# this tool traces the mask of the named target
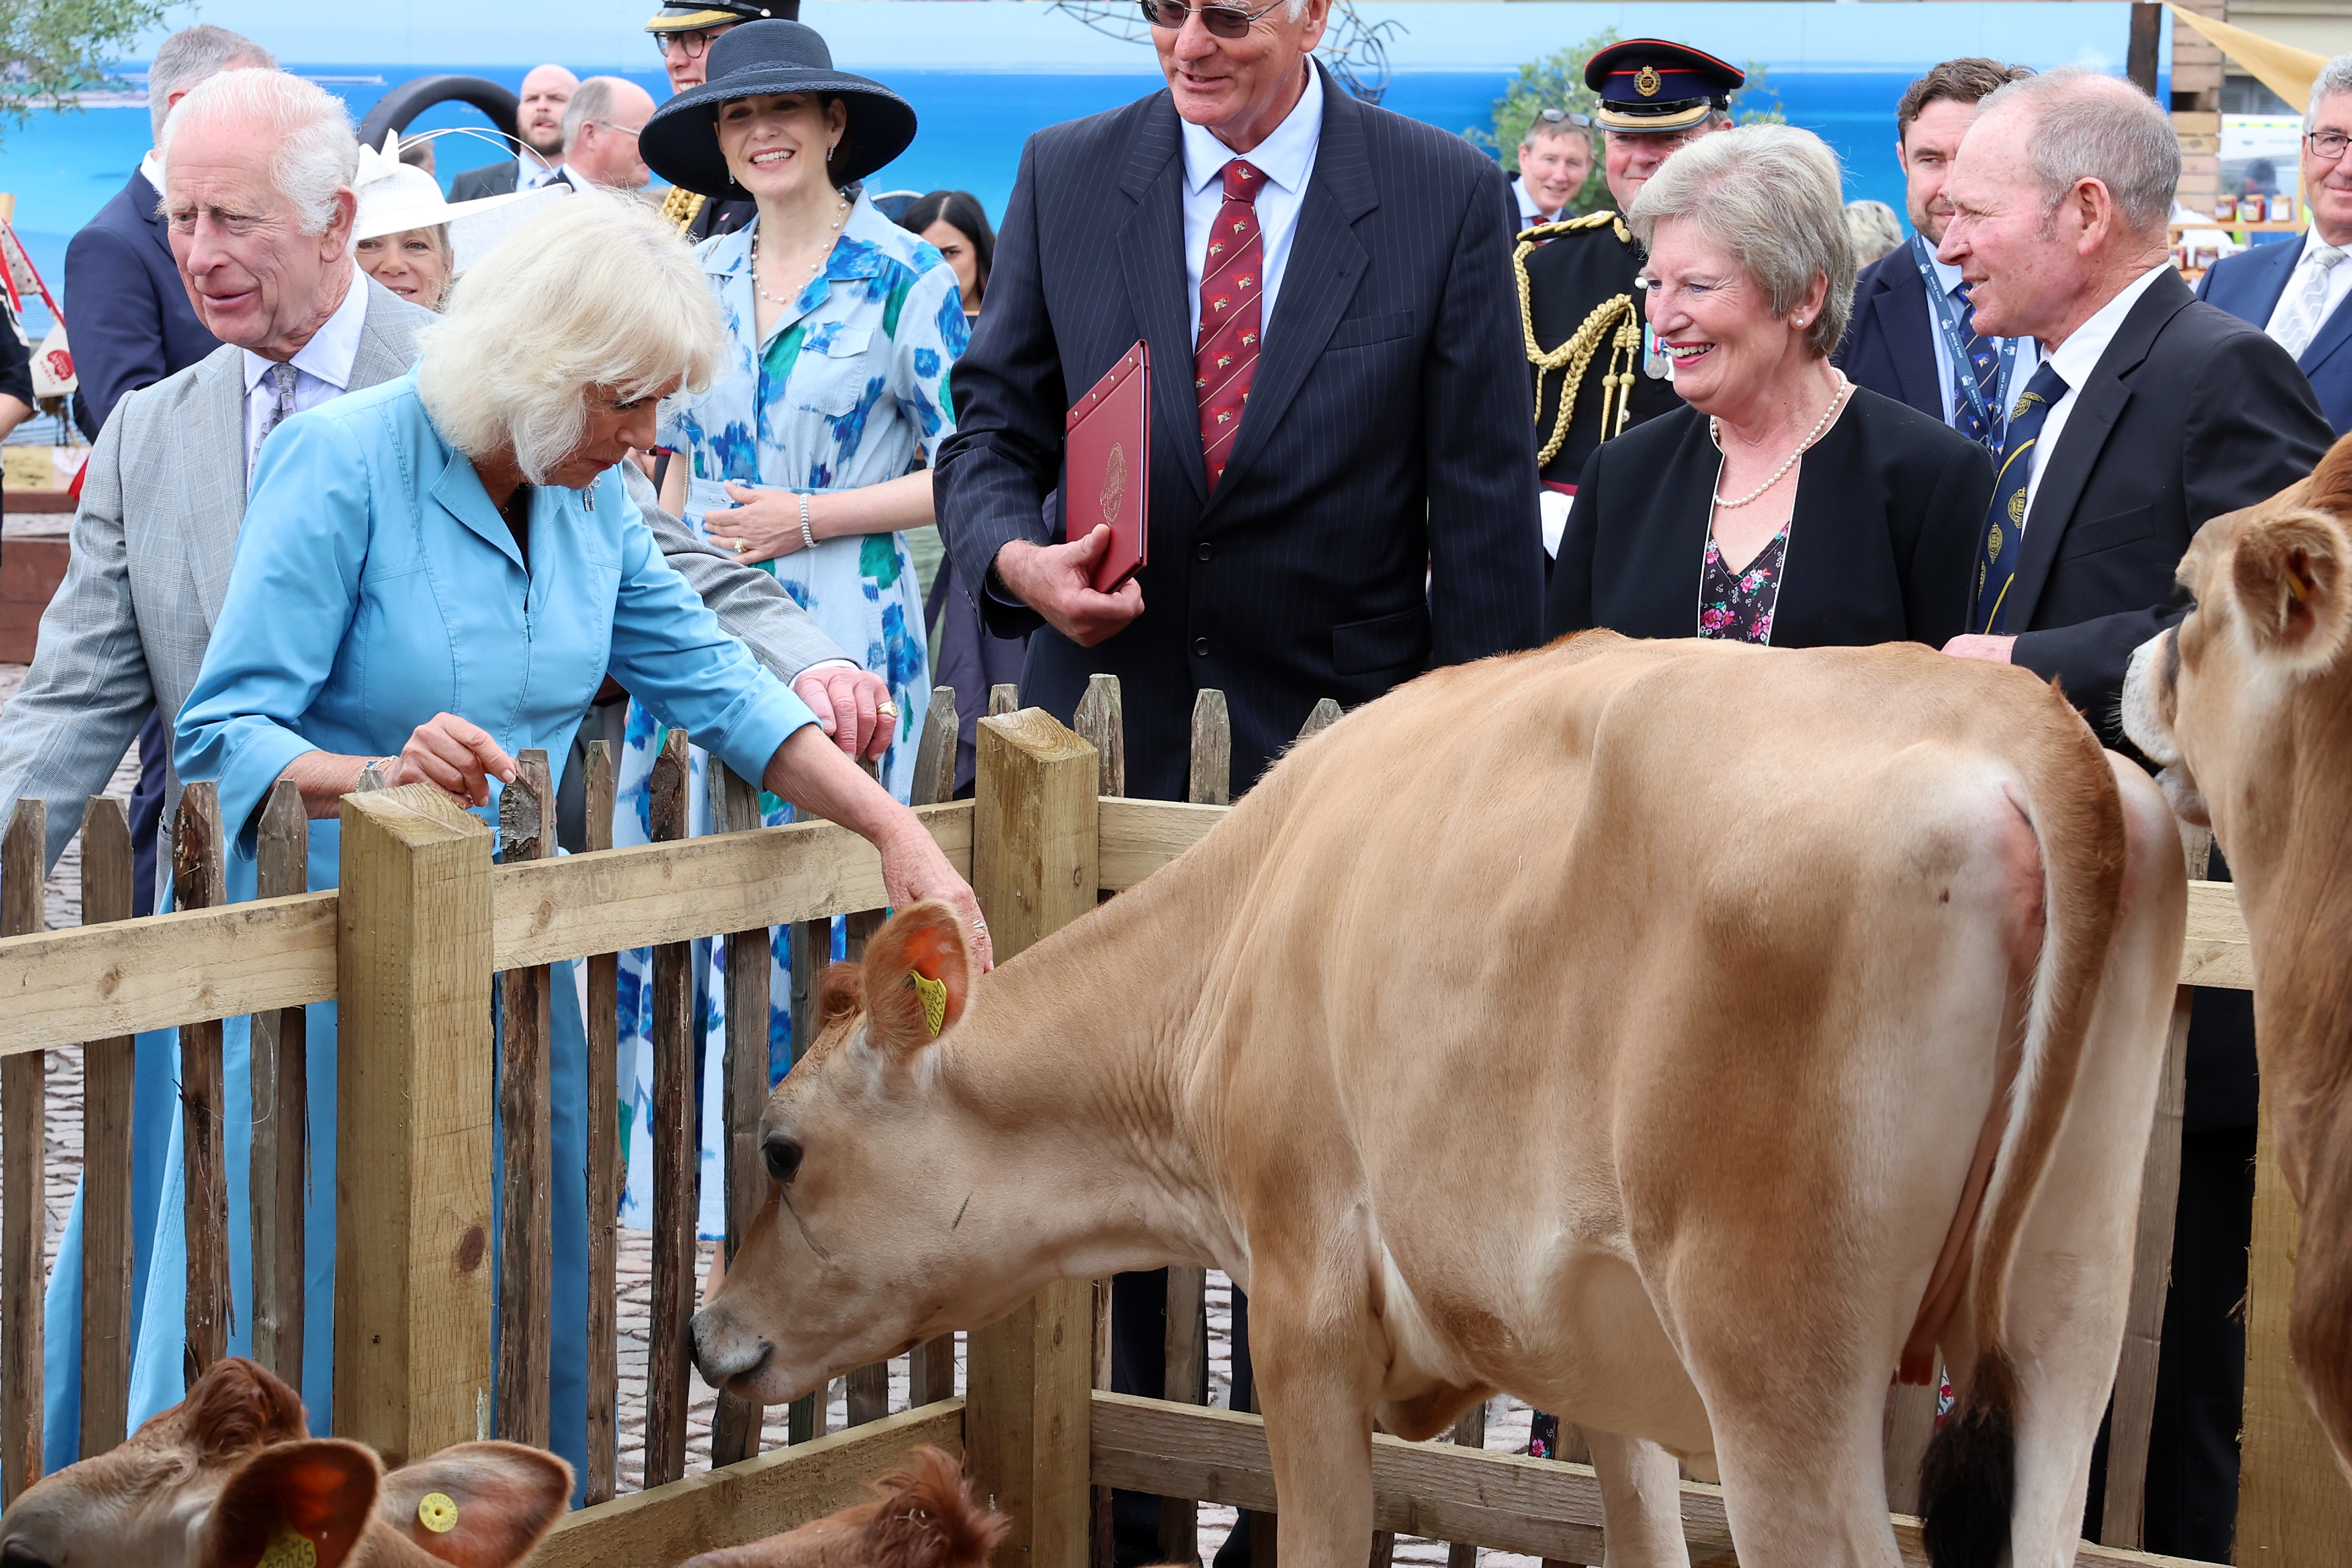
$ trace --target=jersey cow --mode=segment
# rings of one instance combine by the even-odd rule
[[[2288,1315],[2293,1362],[2339,1459],[2352,1476],[2352,892],[2344,834],[2352,800],[2352,437],[2336,444],[2310,478],[2261,505],[2212,520],[2197,535],[2178,572],[2196,603],[2186,620],[2137,651],[2125,689],[2125,719],[2130,737],[2165,768],[2158,780],[2185,819],[2210,823],[2231,866],[2252,948],[2258,1058],[2283,1176],[2303,1216]]]
[[[900,913],[827,999],[836,1020],[772,1097],[761,1128],[773,1193],[693,1333],[706,1377],[772,1404],[940,1333],[991,1322],[1054,1278],[1213,1262],[1246,1288],[1286,1568],[1360,1568],[1370,1547],[1372,1426],[1423,1439],[1499,1388],[1579,1422],[1593,1436],[1613,1568],[1685,1565],[1672,1455],[1720,1479],[1742,1568],[1897,1563],[1882,1474],[1882,1413],[1891,1376],[1927,1379],[1941,1349],[1962,1405],[1930,1456],[1931,1547],[1941,1563],[2042,1568],[2072,1560],[2092,1446],[2119,1350],[2137,1196],[2185,921],[2184,860],[2161,796],[2032,676],[1906,648],[1798,652],[1589,634],[1534,653],[1430,674],[1298,746],[1201,842],[1162,872],[982,977],[944,905]]]
[[[151,1418],[118,1448],[62,1469],[28,1489],[0,1518],[0,1563],[6,1568],[506,1568],[523,1562],[568,1505],[572,1481],[569,1466],[551,1454],[499,1441],[459,1444],[385,1474],[374,1451],[351,1441],[309,1438],[303,1407],[294,1390],[252,1361],[229,1357],[208,1367],[182,1403]]]

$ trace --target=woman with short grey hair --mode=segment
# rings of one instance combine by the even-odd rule
[[[1547,620],[1554,635],[1602,625],[1633,636],[1707,638],[1790,646],[1852,645],[1909,640],[1937,645],[1965,630],[1977,533],[1994,483],[1986,452],[1937,421],[1850,383],[1829,361],[1848,320],[1855,268],[1835,155],[1814,134],[1790,126],[1765,123],[1699,139],[1677,152],[1643,188],[1626,216],[1649,256],[1641,278],[1650,334],[1686,405],[1601,444],[1583,467],[1550,584]]]

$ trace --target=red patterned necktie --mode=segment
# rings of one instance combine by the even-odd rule
[[[1195,353],[1196,388],[1202,442],[1209,487],[1213,492],[1228,462],[1251,388],[1262,335],[1263,243],[1254,200],[1265,177],[1247,162],[1235,158],[1223,168],[1223,203],[1213,224],[1202,268],[1200,324]]]

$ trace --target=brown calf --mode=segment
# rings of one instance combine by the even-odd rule
[[[916,1449],[907,1468],[887,1472],[868,1483],[874,1498],[790,1531],[742,1546],[711,1552],[689,1560],[682,1568],[985,1568],[1011,1523],[1004,1515],[975,1505],[961,1466],[933,1447]]]

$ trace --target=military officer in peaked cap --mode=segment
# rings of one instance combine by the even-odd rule
[[[705,57],[710,43],[721,33],[740,23],[765,19],[799,20],[800,0],[669,0],[646,26],[661,53],[674,95],[702,85],[706,78]],[[674,188],[663,203],[662,214],[691,245],[740,227],[756,214],[756,204],[749,198],[713,202],[698,193]]]
[[[1604,174],[1617,208],[1525,230],[1513,255],[1528,355],[1536,382],[1535,413],[1548,551],[1555,549],[1583,463],[1601,440],[1677,405],[1663,352],[1653,352],[1635,278],[1644,256],[1620,215],[1668,155],[1696,136],[1729,127],[1728,96],[1745,83],[1745,72],[1696,48],[1652,38],[1612,44],[1587,61],[1585,81],[1600,97],[1596,120],[1604,134]]]

